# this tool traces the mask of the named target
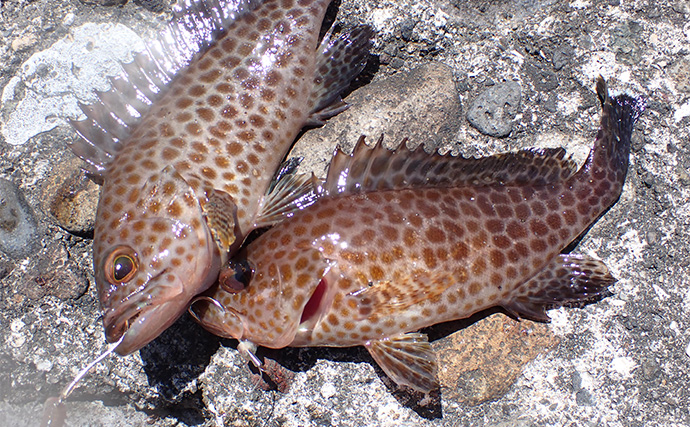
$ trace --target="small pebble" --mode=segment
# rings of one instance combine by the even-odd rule
[[[43,183],[42,209],[53,217],[59,226],[72,234],[89,237],[93,234],[96,213],[100,192],[100,187],[88,178],[80,168],[81,160],[75,158],[71,161],[61,162],[55,165],[49,176]]]
[[[38,40],[35,34],[29,33],[16,38],[11,42],[11,47],[14,52],[23,50],[29,48],[35,44]]]
[[[513,122],[519,108],[521,95],[521,89],[519,84],[515,82],[505,82],[493,86],[487,89],[478,96],[472,103],[467,114],[467,118],[471,125],[484,134],[498,138],[508,136],[512,130]]]

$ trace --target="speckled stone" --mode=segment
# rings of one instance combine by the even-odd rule
[[[437,354],[439,366],[439,377],[444,398],[470,405],[477,405],[486,401],[499,398],[513,385],[525,366],[540,354],[546,352],[560,341],[551,331],[547,325],[526,321],[519,322],[501,314],[495,314],[451,335],[446,339],[436,341],[433,346]]]
[[[404,138],[408,138],[408,147],[413,148],[423,143],[427,151],[436,149],[443,144],[452,141],[458,130],[461,105],[454,86],[452,69],[444,64],[432,63],[366,85],[352,93],[344,100],[351,106],[348,110],[329,120],[326,126],[308,131],[297,143],[289,156],[307,156],[301,167],[305,171],[313,170],[316,174],[321,175],[335,148],[339,146],[349,152],[362,134],[373,144],[383,134],[384,144],[390,147],[396,147]],[[414,126],[406,126],[405,123],[414,123]]]
[[[42,184],[42,207],[57,223],[61,227],[71,233],[81,236],[92,236],[95,223],[96,211],[101,187],[87,177],[85,172],[79,167],[83,166],[82,161],[70,155],[69,160],[55,164],[46,180]]]
[[[487,88],[472,101],[467,112],[467,118],[471,125],[484,134],[499,138],[508,136],[513,128],[513,122],[520,106],[521,91],[520,86],[517,82],[504,82]]]

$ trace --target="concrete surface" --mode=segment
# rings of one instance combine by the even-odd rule
[[[336,143],[346,144],[353,135],[414,135],[412,143],[468,155],[480,155],[532,146],[563,146],[582,160],[594,138],[600,113],[592,87],[599,73],[608,79],[611,90],[645,96],[649,106],[636,128],[627,181],[620,201],[601,218],[572,250],[602,259],[618,279],[609,298],[587,307],[551,310],[552,324],[518,323],[500,313],[489,313],[429,330],[439,355],[442,390],[426,399],[395,388],[362,348],[261,350],[273,375],[273,385],[260,380],[238,356],[235,342],[211,337],[186,316],[139,353],[124,358],[112,357],[96,367],[69,400],[67,425],[249,426],[690,426],[690,175],[690,1],[577,1],[341,0],[336,20],[343,27],[368,22],[377,32],[373,59],[349,100],[354,106],[319,129],[306,131],[293,151],[306,158],[302,167],[321,174]],[[3,184],[1,200],[18,201],[24,230],[16,236],[31,251],[16,250],[17,239],[0,256],[0,426],[26,426],[39,424],[43,401],[66,385],[77,371],[106,348],[92,275],[90,230],[94,206],[94,188],[75,175],[79,165],[63,143],[77,137],[64,120],[78,116],[77,101],[93,101],[93,89],[105,90],[108,76],[162,26],[170,15],[155,12],[163,1],[4,0],[0,4],[0,178],[14,184]],[[487,136],[468,122],[468,111],[488,93],[494,99],[513,99],[517,83],[521,99],[479,129],[511,129],[504,139]]]

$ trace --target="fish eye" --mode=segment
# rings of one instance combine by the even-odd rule
[[[118,284],[131,280],[138,268],[136,253],[130,247],[119,247],[114,250],[107,259],[105,267],[106,278],[109,282]]]
[[[244,260],[235,261],[231,260],[228,264],[227,268],[223,269],[220,274],[219,279],[220,286],[226,291],[232,293],[237,293],[247,288],[252,278],[254,271],[248,261]]]

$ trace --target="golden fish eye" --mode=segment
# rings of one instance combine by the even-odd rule
[[[111,253],[106,262],[105,268],[106,278],[109,282],[118,284],[131,280],[138,268],[136,255],[132,249],[128,247],[119,247]]]
[[[127,278],[134,271],[135,267],[133,259],[129,256],[125,255],[122,255],[117,257],[114,261],[113,268],[113,276],[116,281],[120,282]]]

